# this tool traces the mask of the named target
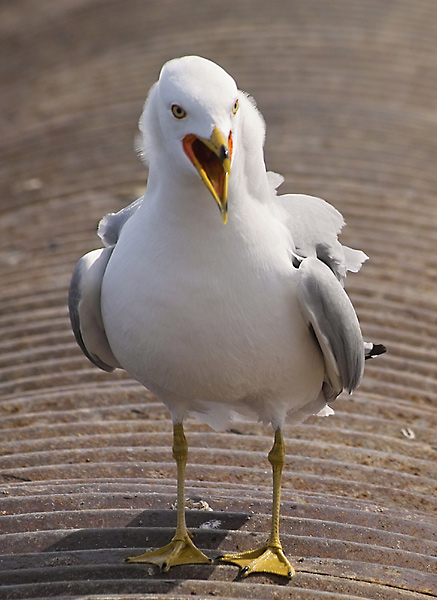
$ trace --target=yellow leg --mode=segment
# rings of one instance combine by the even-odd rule
[[[131,557],[126,560],[130,563],[150,563],[159,566],[163,572],[167,572],[172,566],[188,564],[209,563],[213,561],[207,557],[193,544],[186,526],[185,515],[185,501],[184,497],[185,483],[185,471],[188,453],[188,448],[182,424],[175,424],[173,432],[173,456],[177,464],[177,524],[175,533],[171,542],[165,546],[154,551],[146,553],[136,557]]]
[[[295,574],[294,570],[285,556],[283,552],[279,536],[280,495],[281,491],[282,471],[285,460],[285,448],[281,430],[278,428],[275,433],[275,439],[274,444],[268,456],[269,462],[271,463],[273,472],[273,495],[272,518],[271,532],[268,540],[266,544],[258,548],[246,552],[229,554],[220,557],[220,560],[234,564],[241,568],[240,576],[246,576],[255,572],[261,572],[281,575],[290,578]]]

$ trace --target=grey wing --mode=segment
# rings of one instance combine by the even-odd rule
[[[364,371],[365,348],[357,316],[351,302],[340,283],[327,265],[315,258],[305,258],[301,263],[298,272],[300,278],[298,286],[298,299],[303,316],[308,325],[312,329],[321,349],[325,365],[325,379],[323,390],[326,401],[332,401],[344,389],[352,393],[360,383]]]
[[[131,218],[141,205],[143,201],[143,197],[141,197],[116,213],[110,213],[103,217],[100,222],[98,228],[98,234],[105,246],[110,247],[115,246],[119,238],[121,231],[127,220]]]
[[[71,324],[76,340],[86,357],[97,366],[106,371],[111,371],[120,366],[111,349],[106,335],[100,308],[101,286],[104,273],[112,252],[113,248],[104,248],[90,252],[80,259],[74,269],[70,285],[68,301]]]

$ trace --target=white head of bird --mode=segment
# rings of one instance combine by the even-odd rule
[[[217,203],[224,223],[227,221],[228,196],[228,183],[237,148],[241,126],[240,105],[252,114],[252,120],[256,121],[250,137],[258,130],[258,143],[254,146],[262,150],[264,138],[264,123],[253,102],[243,92],[239,91],[233,78],[215,63],[197,56],[186,56],[167,62],[162,69],[158,81],[151,89],[140,120],[140,128],[142,135],[142,154],[152,173],[155,163],[164,160],[180,173],[200,178]]]

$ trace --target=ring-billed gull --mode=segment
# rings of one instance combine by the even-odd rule
[[[265,126],[252,98],[238,89],[234,81],[222,68],[205,59],[195,56],[171,60],[163,66],[159,79],[150,90],[140,122],[142,155],[150,170],[145,196],[119,212],[103,217],[98,232],[106,247],[86,254],[78,263],[73,273],[69,297],[70,314],[75,338],[88,359],[104,370],[122,367],[166,404],[173,422],[173,455],[178,467],[177,526],[173,540],[164,547],[128,560],[155,564],[165,571],[174,565],[211,562],[193,543],[185,525],[184,488],[187,445],[182,424],[188,413],[217,429],[225,428],[233,418],[255,418],[274,427],[274,444],[268,456],[273,472],[273,501],[271,533],[266,545],[248,552],[223,555],[222,560],[239,565],[242,575],[262,571],[291,577],[294,571],[283,552],[279,536],[280,492],[285,449],[282,431],[285,422],[300,421],[312,414],[333,414],[329,404],[345,389],[351,393],[361,381],[365,358],[382,353],[386,348],[364,342],[355,311],[342,286],[347,270],[357,272],[367,255],[340,244],[337,237],[344,223],[339,212],[321,199],[302,195],[276,195],[282,177],[266,172],[263,153]]]

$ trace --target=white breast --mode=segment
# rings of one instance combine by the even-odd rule
[[[286,233],[262,206],[252,212],[250,221],[242,228],[237,216],[224,227],[219,221],[219,215],[213,212],[214,226],[206,226],[198,217],[191,227],[178,228],[175,219],[154,219],[152,206],[128,222],[110,260],[102,287],[102,313],[109,342],[117,359],[132,376],[159,395],[170,408],[178,399],[194,411],[202,402],[224,404],[238,410],[250,403],[261,418],[270,420],[269,414],[278,410],[283,413],[306,404],[318,396],[323,378],[323,363],[320,351],[303,320],[297,305],[294,272],[288,253]]]

